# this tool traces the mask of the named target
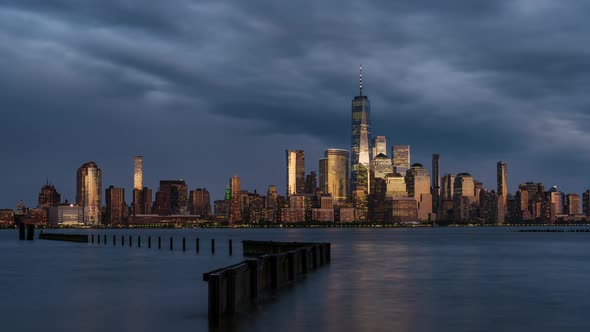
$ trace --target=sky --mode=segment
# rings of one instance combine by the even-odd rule
[[[441,153],[441,174],[469,172],[487,188],[496,189],[496,161],[507,162],[509,190],[514,192],[520,182],[533,181],[578,194],[590,187],[587,170],[590,165],[590,44],[589,1],[580,0],[458,0],[450,2],[435,0],[312,0],[290,1],[264,0],[181,0],[159,1],[131,0],[0,0],[0,207],[14,208],[20,198],[29,206],[35,206],[39,190],[49,179],[65,199],[75,200],[75,170],[87,161],[95,161],[103,171],[103,186],[126,187],[129,202],[133,181],[133,156],[144,155],[144,184],[155,189],[161,179],[186,179],[190,189],[205,187],[219,200],[230,177],[236,173],[241,178],[242,188],[265,193],[270,183],[285,191],[285,148],[305,150],[307,171],[316,170],[326,148],[351,148],[351,101],[358,92],[358,66],[363,64],[363,91],[371,100],[372,134],[387,136],[388,144],[411,144],[412,160],[430,167],[432,153]]]

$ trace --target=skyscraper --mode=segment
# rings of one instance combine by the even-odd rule
[[[91,161],[82,165],[77,171],[77,179],[76,202],[77,205],[83,207],[83,220],[86,225],[96,225],[101,222],[102,188],[102,173],[95,162]]]
[[[571,216],[581,215],[581,204],[580,195],[573,193],[571,193],[566,196],[567,202],[567,214]]]
[[[110,187],[106,189],[105,195],[106,205],[106,220],[107,224],[119,224],[124,222],[125,213],[125,209],[127,208],[125,201],[125,192],[124,188],[115,188],[114,186],[110,186]]]
[[[38,196],[38,208],[46,208],[46,209],[60,205],[61,197],[53,184],[48,183],[44,186],[43,186]]]
[[[363,95],[362,72],[362,65],[360,71],[359,82],[360,92],[358,96],[355,96],[352,102],[352,127],[351,172],[352,170],[350,185],[353,190],[359,187],[370,193],[369,182],[369,178],[371,155],[370,138],[371,140],[370,125],[370,103],[368,97]]]
[[[337,149],[329,149],[325,151],[325,158],[320,159],[320,190],[326,194],[331,194],[335,202],[345,202],[348,200],[350,191],[349,184],[349,153],[347,150]]]
[[[380,154],[387,155],[387,148],[386,137],[384,136],[375,136],[372,140],[372,157],[374,158]]]
[[[188,198],[188,188],[184,180],[160,180],[160,186],[159,191],[156,195],[157,198],[160,192],[165,193],[163,196],[161,193],[159,202],[161,203],[166,196],[168,201],[166,205],[168,207],[171,214],[187,214]],[[167,209],[162,209],[160,210],[164,211]]]
[[[507,206],[507,197],[508,193],[507,182],[507,166],[505,162],[499,161],[497,164],[497,193],[498,197],[502,202],[505,210]],[[506,211],[503,213],[506,214]]]
[[[141,156],[136,156],[134,160],[134,189],[137,190],[142,190],[143,186],[143,157]]]
[[[286,150],[286,173],[287,195],[298,194],[302,194],[305,189],[305,165],[304,150]]]
[[[406,172],[410,166],[410,145],[394,145],[392,149],[394,172],[398,173],[405,176]]]
[[[230,224],[237,223],[235,222],[240,222],[242,218],[241,213],[241,203],[240,182],[240,178],[235,174],[230,180],[230,205],[229,220]]]
[[[433,208],[433,212],[438,213],[439,209],[440,199],[440,168],[439,154],[433,154],[432,157],[432,196],[433,202],[432,206]]]
[[[206,188],[197,188],[196,190],[190,191],[189,198],[190,213],[193,215],[198,215],[202,217],[206,218],[210,217],[211,213],[211,204],[210,195]]]
[[[408,196],[414,198],[417,202],[418,216],[418,220],[423,221],[429,221],[432,210],[432,199],[430,187],[430,178],[427,169],[422,164],[416,163],[407,171],[405,179],[407,188]]]

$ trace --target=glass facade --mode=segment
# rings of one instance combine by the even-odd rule
[[[327,194],[331,194],[335,202],[345,202],[348,200],[350,191],[349,184],[349,153],[347,150],[335,149],[329,149],[325,151],[325,158],[320,160],[320,189]]]
[[[101,221],[102,195],[102,174],[96,163],[92,162],[88,162],[80,167],[77,172],[77,182],[76,205],[83,207],[83,222],[88,225],[98,225]]]
[[[304,193],[305,187],[305,165],[304,150],[286,150],[287,180],[287,195],[300,194]]]
[[[362,90],[362,72],[361,70],[360,83],[360,91],[359,96],[355,96],[352,102],[352,119],[351,170],[352,171],[350,184],[353,191],[358,188],[363,189],[369,194],[370,193],[369,178],[370,165],[372,149],[371,146],[370,102],[368,97],[363,95]]]

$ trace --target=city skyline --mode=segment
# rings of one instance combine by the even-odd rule
[[[515,193],[518,183],[532,181],[558,186],[565,192],[581,193],[586,189],[589,137],[584,133],[587,126],[585,31],[571,32],[565,24],[583,23],[584,3],[572,3],[566,8],[550,3],[533,8],[521,2],[471,2],[468,8],[458,4],[452,9],[416,4],[370,6],[361,13],[346,1],[336,8],[325,4],[315,6],[311,27],[300,27],[288,9],[271,7],[260,11],[245,10],[240,3],[229,3],[224,10],[203,8],[143,6],[132,13],[117,1],[106,2],[100,11],[85,11],[73,1],[69,6],[52,8],[24,1],[3,3],[2,23],[0,115],[5,126],[0,133],[0,144],[8,162],[0,176],[0,207],[14,208],[19,198],[32,207],[39,187],[50,178],[64,198],[75,201],[75,181],[71,175],[82,163],[94,159],[103,170],[103,186],[125,187],[127,203],[131,202],[129,159],[138,154],[145,156],[144,184],[154,190],[161,179],[185,179],[191,188],[208,188],[213,197],[221,197],[229,175],[240,174],[243,188],[264,192],[271,182],[282,190],[284,149],[304,149],[308,160],[319,160],[326,148],[350,148],[350,100],[359,91],[356,82],[358,63],[364,63],[365,92],[371,99],[372,133],[386,136],[390,145],[411,145],[412,160],[429,166],[432,153],[440,153],[440,174],[468,172],[490,189],[495,187],[497,160],[507,162],[509,192]],[[203,35],[204,27],[217,29],[229,38],[213,38],[213,34]],[[278,34],[249,22],[261,20],[277,28]],[[506,20],[511,21],[510,34],[503,33]],[[314,161],[305,167],[318,172]],[[558,36],[568,32],[567,41]],[[530,31],[531,24],[541,30]],[[241,13],[235,17],[224,13]]]

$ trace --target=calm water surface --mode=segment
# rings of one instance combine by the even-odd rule
[[[108,235],[107,245],[93,245],[48,241],[17,241],[17,231],[0,231],[0,326],[2,331],[207,331],[207,284],[202,281],[202,273],[243,259],[239,240],[325,241],[332,243],[332,264],[310,274],[294,286],[281,291],[279,296],[240,316],[223,329],[239,331],[539,331],[590,331],[588,309],[590,302],[590,233],[516,233],[507,228],[445,228],[441,229],[258,229],[73,231]],[[121,246],[121,235],[134,235],[133,247]],[[234,240],[234,256],[228,256],[227,239]],[[201,253],[196,255],[194,240],[201,238]],[[211,255],[210,238],[216,238],[216,254]],[[187,237],[187,252],[181,252],[181,237]],[[175,250],[170,252],[168,242],[171,235],[175,240]],[[155,249],[157,235],[162,237],[162,250]],[[146,235],[152,235],[152,249],[147,248]],[[143,235],[142,248],[137,248],[137,235]],[[117,235],[117,245],[113,248],[112,235]]]

